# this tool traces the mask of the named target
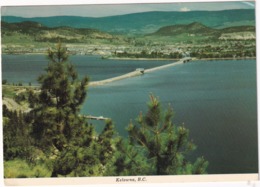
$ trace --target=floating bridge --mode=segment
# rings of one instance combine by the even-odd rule
[[[112,78],[107,79],[99,81],[94,81],[89,83],[89,86],[98,86],[102,85],[116,81],[132,77],[143,75],[143,74],[148,73],[162,69],[178,65],[188,62],[189,62],[193,59],[190,57],[186,57],[179,60],[179,61],[164,65],[148,69],[141,68],[137,68],[135,71],[119,76]]]
[[[94,120],[108,120],[111,118],[107,118],[102,116],[98,116],[86,115],[80,115],[83,117],[87,119]]]

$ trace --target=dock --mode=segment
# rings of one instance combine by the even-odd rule
[[[96,117],[98,116],[86,115],[79,115],[87,119],[94,120],[108,120],[111,118],[102,117],[104,116],[100,116]]]

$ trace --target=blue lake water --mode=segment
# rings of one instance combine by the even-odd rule
[[[95,81],[110,78],[124,74],[133,71],[137,68],[150,68],[170,63],[172,61],[155,61],[123,60],[103,60],[98,56],[87,56],[75,55],[71,56],[69,61],[74,64],[80,76],[82,77],[87,75],[91,81]],[[16,84],[20,82],[25,84],[31,83],[34,85],[38,85],[37,78],[40,74],[44,73],[44,70],[47,66],[48,62],[47,58],[43,55],[3,55],[2,58],[3,63],[2,64],[3,71],[2,74],[3,79],[7,79],[9,83],[14,83]]]
[[[160,98],[162,105],[165,109],[170,102],[173,107],[175,112],[174,122],[177,125],[184,123],[186,127],[190,129],[190,137],[197,146],[196,151],[191,154],[191,159],[203,155],[209,162],[208,173],[212,174],[243,173],[258,173],[257,130],[256,60],[217,60],[215,61],[196,61],[149,73],[136,77],[115,82],[102,86],[89,88],[87,99],[82,108],[82,113],[113,118],[116,128],[120,135],[127,137],[125,129],[131,119],[135,120],[140,111],[147,111],[146,105],[149,99],[149,94],[152,93]],[[114,60],[103,60],[95,56],[73,56],[70,58],[81,76],[87,75],[93,80],[100,80],[120,75],[134,70],[137,68],[149,68],[169,63],[171,61],[148,61]],[[3,55],[2,62],[2,77],[10,82],[20,82],[37,84],[37,76],[42,73],[47,64],[45,57],[40,55]],[[91,121],[99,131],[103,127],[102,122]]]

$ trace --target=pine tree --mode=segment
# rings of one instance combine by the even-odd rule
[[[52,177],[57,177],[59,174],[64,175],[73,174],[75,176],[82,176],[101,175],[100,168],[104,166],[106,157],[111,157],[112,152],[109,152],[101,161],[99,157],[101,150],[96,148],[96,147],[105,145],[101,140],[107,138],[105,137],[98,137],[92,125],[88,123],[84,117],[79,115],[81,105],[83,104],[87,94],[88,77],[85,77],[79,81],[78,75],[74,67],[71,63],[68,63],[68,53],[66,48],[59,43],[55,50],[50,49],[48,52],[49,63],[45,73],[39,77],[40,89],[41,91],[37,99],[34,99],[33,120],[32,125],[33,127],[32,134],[38,143],[37,146],[45,152],[48,156],[52,158],[53,166]],[[111,132],[113,135],[113,126],[109,123],[107,123],[103,135],[104,136],[109,132],[108,140],[104,141],[106,147],[110,147]]]
[[[80,120],[78,116],[79,107],[83,102],[86,95],[86,88],[88,81],[86,77],[79,81],[76,72],[72,65],[67,62],[68,58],[68,54],[66,48],[59,43],[56,50],[49,49],[48,53],[48,57],[50,61],[46,70],[46,73],[40,76],[38,80],[41,85],[40,90],[41,90],[33,111],[35,118],[33,124],[33,136],[40,141],[39,143],[44,146],[51,145],[60,151],[65,147],[70,138],[72,138],[75,133],[76,127]],[[50,146],[46,147],[50,149]]]
[[[31,158],[31,139],[29,135],[30,127],[30,126],[25,123],[25,115],[23,112],[19,111],[20,112],[14,111],[9,111],[7,107],[4,104],[3,109],[3,118],[4,116],[3,125],[3,135],[4,155],[4,159],[5,161],[10,160],[17,158],[28,160],[32,159]]]
[[[131,145],[127,140],[126,142],[123,138],[119,138],[119,141],[116,142],[116,150],[112,159],[111,157],[111,161],[108,166],[108,170],[106,171],[105,175],[112,176],[127,176],[148,175],[152,175],[153,173],[151,172],[149,164],[145,160],[147,159],[142,151],[143,150],[138,149],[135,145]]]
[[[129,138],[127,142],[123,143],[121,141],[118,145],[119,154],[117,152],[117,158],[115,159],[113,171],[116,175],[165,175],[188,174],[205,174],[208,163],[203,157],[199,158],[193,163],[187,160],[187,155],[195,149],[195,145],[189,139],[189,130],[183,126],[175,126],[172,121],[173,115],[173,109],[169,106],[165,113],[162,112],[159,100],[151,94],[148,106],[148,111],[144,116],[141,112],[137,120],[137,124],[130,122],[128,129]],[[122,168],[128,168],[126,170]]]

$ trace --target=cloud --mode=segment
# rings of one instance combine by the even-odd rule
[[[190,9],[186,7],[184,7],[180,9],[181,12],[185,12],[190,11]]]

